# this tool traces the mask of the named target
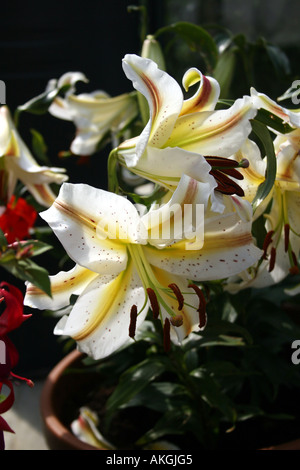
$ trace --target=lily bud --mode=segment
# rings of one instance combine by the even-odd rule
[[[142,48],[141,55],[143,58],[147,58],[153,60],[157,65],[160,70],[164,70],[166,69],[164,57],[159,42],[152,35],[148,35],[144,41]]]

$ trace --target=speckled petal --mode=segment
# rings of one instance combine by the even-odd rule
[[[145,301],[145,294],[144,289],[132,263],[129,263],[128,268],[116,277],[108,276],[98,276],[78,298],[68,318],[63,318],[56,327],[55,333],[73,337],[76,341],[80,350],[97,359],[103,358],[111,354],[131,340],[129,336],[130,314],[132,305],[136,305],[138,310],[142,310],[137,319],[137,328],[147,315],[148,309],[148,303],[142,311]]]
[[[128,54],[123,58],[123,68],[126,75],[132,82],[134,87],[145,96],[148,102],[150,111],[150,118],[146,126],[138,139],[136,146],[135,156],[132,155],[131,167],[136,165],[148,144],[155,147],[160,147],[165,143],[172,131],[175,122],[181,110],[183,102],[183,95],[179,84],[169,75],[158,68],[156,63],[149,59],[142,58],[136,55]]]
[[[253,241],[251,233],[251,223],[242,221],[237,213],[228,213],[205,222],[204,245],[199,251],[186,250],[186,241],[179,242],[169,247],[159,250],[155,250],[150,247],[145,247],[144,250],[150,263],[167,271],[188,279],[200,281],[222,279],[240,272],[256,263],[263,253],[253,245]]]
[[[259,108],[263,108],[278,116],[284,121],[290,124],[295,127],[300,127],[300,110],[291,110],[281,106],[273,100],[263,93],[258,92],[253,88],[251,88],[251,96],[256,107]]]
[[[229,157],[239,150],[251,131],[250,119],[254,117],[257,111],[254,107],[250,97],[246,96],[244,98],[238,99],[235,102],[230,108],[224,110],[210,111],[206,111],[184,115],[179,118],[170,137],[164,145],[174,147],[179,146],[187,150],[200,153],[205,156],[210,156]]]
[[[101,274],[117,274],[126,268],[127,260],[126,243],[131,242],[135,243],[139,236],[137,229],[139,221],[139,215],[135,208],[126,198],[83,184],[74,184],[64,183],[61,188],[59,195],[52,206],[46,211],[41,213],[41,217],[48,223],[63,245],[69,255],[76,263]]]
[[[70,295],[80,295],[82,292],[88,285],[99,274],[77,265],[69,271],[62,271],[55,275],[49,276],[51,284],[51,289],[52,299],[44,292],[31,283],[28,283],[26,293],[24,300],[24,305],[34,308],[42,309],[57,310],[69,305]]]

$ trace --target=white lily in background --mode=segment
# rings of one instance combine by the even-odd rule
[[[73,86],[63,97],[57,96],[49,108],[49,112],[55,117],[73,122],[76,127],[76,135],[70,146],[71,152],[76,155],[85,156],[95,153],[98,145],[108,132],[114,136],[124,129],[138,114],[138,108],[135,93],[126,93],[113,97],[103,91],[96,91],[89,93],[83,93],[76,95]],[[65,74],[57,81],[57,87],[61,88],[63,86],[70,83],[74,84],[79,80],[87,82],[86,77],[78,72]]]
[[[15,189],[18,180],[20,180],[28,190],[34,197],[39,204],[48,207],[52,204],[56,196],[49,185],[52,183],[60,184],[69,178],[64,174],[65,169],[61,168],[43,166],[39,166],[31,154],[28,148],[20,136],[12,120],[9,110],[5,105],[0,108],[0,155],[2,178],[1,196],[8,201],[11,197]]]
[[[63,245],[71,259],[76,263],[72,270],[51,276],[52,299],[29,283],[24,304],[35,308],[57,310],[69,305],[71,294],[79,295],[69,315],[61,318],[54,333],[69,336],[75,339],[80,350],[97,359],[105,357],[131,341],[147,314],[150,304],[155,316],[160,318],[163,324],[169,326],[171,339],[179,342],[193,331],[205,326],[205,304],[199,288],[195,285],[190,286],[190,282],[220,279],[239,272],[254,264],[261,257],[261,252],[253,245],[251,233],[251,206],[245,202],[245,213],[249,211],[249,221],[242,220],[232,204],[220,215],[209,211],[205,224],[204,243],[201,249],[190,250],[184,237],[178,241],[178,232],[175,239],[170,236],[157,248],[157,240],[151,240],[150,235],[152,226],[148,214],[140,215],[134,205],[122,196],[82,184],[75,185],[64,183],[53,205],[40,215],[48,223]],[[200,183],[184,175],[174,194],[177,208],[189,204],[202,204],[203,196]],[[188,234],[195,230],[195,238],[198,230],[192,218],[186,229]],[[169,213],[170,225],[173,229],[174,220],[173,213]],[[155,217],[153,224],[159,220]]]
[[[170,75],[159,69],[153,61],[134,55],[126,55],[123,60],[123,68],[126,75],[133,83],[134,88],[145,96],[149,104],[150,116],[149,121],[140,135],[132,139],[127,140],[120,144],[117,150],[117,158],[122,165],[126,166],[133,172],[174,191],[183,173],[198,180],[204,155],[211,166],[212,173],[217,183],[217,188],[221,192],[241,195],[239,186],[229,178],[230,171],[222,159],[227,159],[240,149],[251,131],[250,119],[254,117],[257,112],[250,97],[246,96],[236,101],[229,109],[221,110],[215,110],[220,92],[219,84],[214,78],[204,76],[197,68],[188,69],[183,78],[183,86],[187,92],[193,84],[199,84],[197,91],[191,98],[185,100],[180,86]]]
[[[264,256],[257,266],[244,273],[236,284],[229,281],[229,286],[232,291],[247,287],[264,287],[281,281],[290,273],[298,273],[298,260],[300,249],[300,221],[299,217],[300,205],[300,161],[299,157],[300,145],[300,117],[298,113],[280,106],[265,95],[252,90],[252,94],[255,98],[257,107],[262,107],[270,111],[286,121],[295,130],[286,134],[277,133],[273,142],[277,163],[277,171],[274,185],[268,196],[258,207],[257,216],[261,215],[270,203],[270,211],[264,215],[266,219],[265,227],[267,233],[264,245]],[[265,180],[266,159],[262,159],[259,150],[253,142],[247,141],[240,153],[239,158],[246,156],[249,161],[249,167],[241,170],[244,177],[240,184],[244,191],[246,199],[251,202],[256,193],[258,186]]]

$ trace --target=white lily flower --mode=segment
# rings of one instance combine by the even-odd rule
[[[199,84],[197,91],[191,98],[185,100],[180,86],[170,75],[159,69],[153,61],[134,55],[126,55],[123,60],[123,68],[126,75],[132,82],[135,88],[146,97],[149,105],[150,115],[149,121],[140,135],[132,139],[127,140],[120,144],[117,150],[117,155],[121,164],[125,165],[133,172],[162,185],[174,191],[182,174],[186,174],[197,180],[201,171],[200,166],[205,167],[205,160],[209,163],[219,191],[227,193],[240,195],[239,186],[226,175],[227,164],[222,159],[227,159],[240,149],[251,131],[250,119],[254,117],[256,113],[252,98],[248,96],[238,100],[228,109],[222,110],[215,110],[220,91],[218,82],[213,78],[204,76],[198,69],[192,68],[187,71],[183,78],[183,85],[186,91],[194,84]],[[220,213],[223,208],[219,207]]]
[[[192,332],[205,326],[205,304],[199,287],[190,283],[227,277],[228,273],[236,274],[254,264],[262,254],[253,244],[251,233],[251,222],[242,221],[234,205],[228,205],[228,209],[221,215],[207,211],[209,217],[205,222],[204,244],[201,249],[190,249],[190,239],[178,240],[178,232],[174,231],[174,219],[170,213],[171,235],[158,248],[156,241],[150,238],[152,225],[147,214],[141,216],[134,205],[122,196],[82,184],[75,185],[64,183],[53,205],[40,215],[48,223],[63,245],[71,259],[76,263],[72,270],[51,276],[52,299],[30,283],[27,288],[25,304],[35,308],[56,310],[64,307],[70,303],[70,294],[79,295],[69,315],[61,318],[54,333],[70,336],[75,339],[80,350],[97,359],[105,357],[131,341],[139,327],[146,317],[150,304],[155,316],[159,316],[162,322],[169,327],[172,340],[180,342]],[[185,175],[174,194],[177,205],[192,204],[202,204],[202,190],[197,182]],[[197,237],[197,226],[192,217],[187,229],[190,236],[193,227]],[[165,224],[166,220],[163,206],[161,210]],[[155,217],[153,224],[158,222]]]
[[[110,132],[114,135],[126,127],[137,115],[138,111],[135,93],[126,93],[113,97],[101,90],[99,90],[89,93],[83,93],[76,95],[73,86],[66,94],[64,98],[57,96],[49,108],[49,112],[55,117],[73,122],[76,127],[76,135],[71,144],[70,149],[73,154],[84,156],[91,155],[97,150],[97,146],[107,133]],[[71,83],[74,84],[77,80],[87,81],[85,76],[75,72],[66,74],[58,80],[58,87]]]
[[[300,145],[300,121],[298,113],[281,107],[265,95],[252,90],[258,107],[263,107],[285,120],[295,130],[286,134],[277,133],[273,142],[277,163],[277,171],[274,185],[268,196],[258,207],[256,217],[264,213],[266,208],[270,203],[270,211],[265,215],[266,221],[265,226],[267,234],[264,244],[264,255],[258,266],[243,274],[235,286],[232,279],[229,280],[229,288],[234,291],[247,287],[265,287],[280,282],[290,273],[298,273],[298,258],[300,250],[300,221],[299,217],[300,203],[300,161],[299,157]],[[256,193],[258,186],[265,180],[266,160],[261,158],[259,150],[253,142],[247,141],[239,154],[239,158],[247,157],[250,167],[241,170],[244,178],[240,184],[244,191],[246,199],[251,202]]]
[[[2,161],[2,169],[6,175],[7,181],[6,187],[1,189],[2,195],[9,201],[15,189],[18,180],[20,180],[28,190],[34,197],[39,204],[48,207],[52,204],[56,196],[51,189],[50,184],[53,183],[60,184],[69,178],[64,174],[65,169],[61,168],[43,166],[39,166],[31,154],[28,148],[20,136],[13,122],[9,110],[5,105],[0,108],[0,158]]]

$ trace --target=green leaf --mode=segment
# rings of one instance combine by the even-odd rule
[[[31,257],[40,255],[54,248],[50,245],[44,242],[37,240],[32,240],[28,239],[23,245],[22,243],[22,248],[25,247],[30,246],[31,248]]]
[[[266,170],[265,181],[259,186],[256,194],[252,203],[254,212],[262,201],[267,197],[272,190],[274,186],[275,178],[276,180],[277,164],[276,157],[274,149],[273,141],[269,131],[265,125],[255,119],[251,120],[253,132],[254,132],[260,141],[261,144],[264,151],[265,158],[267,158],[267,166]]]
[[[50,106],[53,102],[56,97],[61,93],[65,93],[70,87],[70,85],[65,85],[60,88],[55,88],[49,91],[46,91],[24,103],[24,104],[17,107],[14,118],[17,127],[18,123],[19,116],[23,111],[28,112],[32,114],[38,115],[42,115],[47,113]]]
[[[154,427],[142,436],[135,444],[139,446],[143,446],[152,441],[158,440],[164,436],[169,435],[183,435],[186,431],[186,423],[191,419],[192,415],[192,410],[187,407],[181,407],[171,411],[167,411],[157,422]],[[199,428],[201,423],[197,423]]]
[[[37,287],[44,291],[45,293],[51,297],[51,288],[49,276],[47,270],[39,266],[30,259],[22,259],[20,260],[14,259],[4,264],[3,267],[13,274],[16,277],[24,281],[29,281]]]
[[[44,140],[43,136],[36,130],[35,129],[31,129],[32,139],[32,149],[36,157],[42,162],[47,165],[49,164],[49,160],[47,156],[47,147]]]
[[[7,245],[8,245],[7,240],[2,230],[0,228],[0,250],[2,251],[6,249]]]
[[[121,406],[130,400],[151,382],[163,373],[166,369],[166,362],[161,358],[151,358],[145,360],[129,369],[122,375],[116,388],[108,400],[107,405],[107,413],[111,414],[117,410]]]
[[[279,48],[274,45],[266,44],[265,49],[270,60],[279,78],[283,74],[288,75],[291,73],[291,69],[289,60],[285,53]]]
[[[218,57],[218,50],[214,40],[210,34],[203,28],[197,25],[187,22],[178,22],[167,26],[163,27],[157,30],[154,36],[156,38],[165,33],[172,33],[178,36],[187,43],[191,50],[197,51],[201,54],[204,59],[209,70],[213,70],[216,65]]]
[[[257,111],[256,117],[255,115],[255,120],[260,122],[264,124],[264,125],[272,128],[278,132],[282,134],[286,134],[292,132],[294,129],[286,122],[285,122],[280,118],[274,114],[263,108],[262,108]]]
[[[202,368],[192,371],[191,376],[197,379],[198,388],[202,399],[212,407],[217,409],[225,416],[227,420],[231,422],[235,422],[236,418],[236,411],[233,404],[229,398],[223,391],[216,381],[206,373],[204,372]]]
[[[166,382],[155,382],[148,385],[124,405],[124,407],[138,407],[143,406],[162,413],[169,410],[173,410],[186,403],[187,396],[185,388],[176,383]]]
[[[225,98],[229,95],[229,91],[231,86],[234,75],[234,70],[236,62],[235,52],[234,49],[229,49],[224,52],[220,55],[218,60],[214,69],[213,76],[218,82],[220,86],[220,98],[226,97]]]

